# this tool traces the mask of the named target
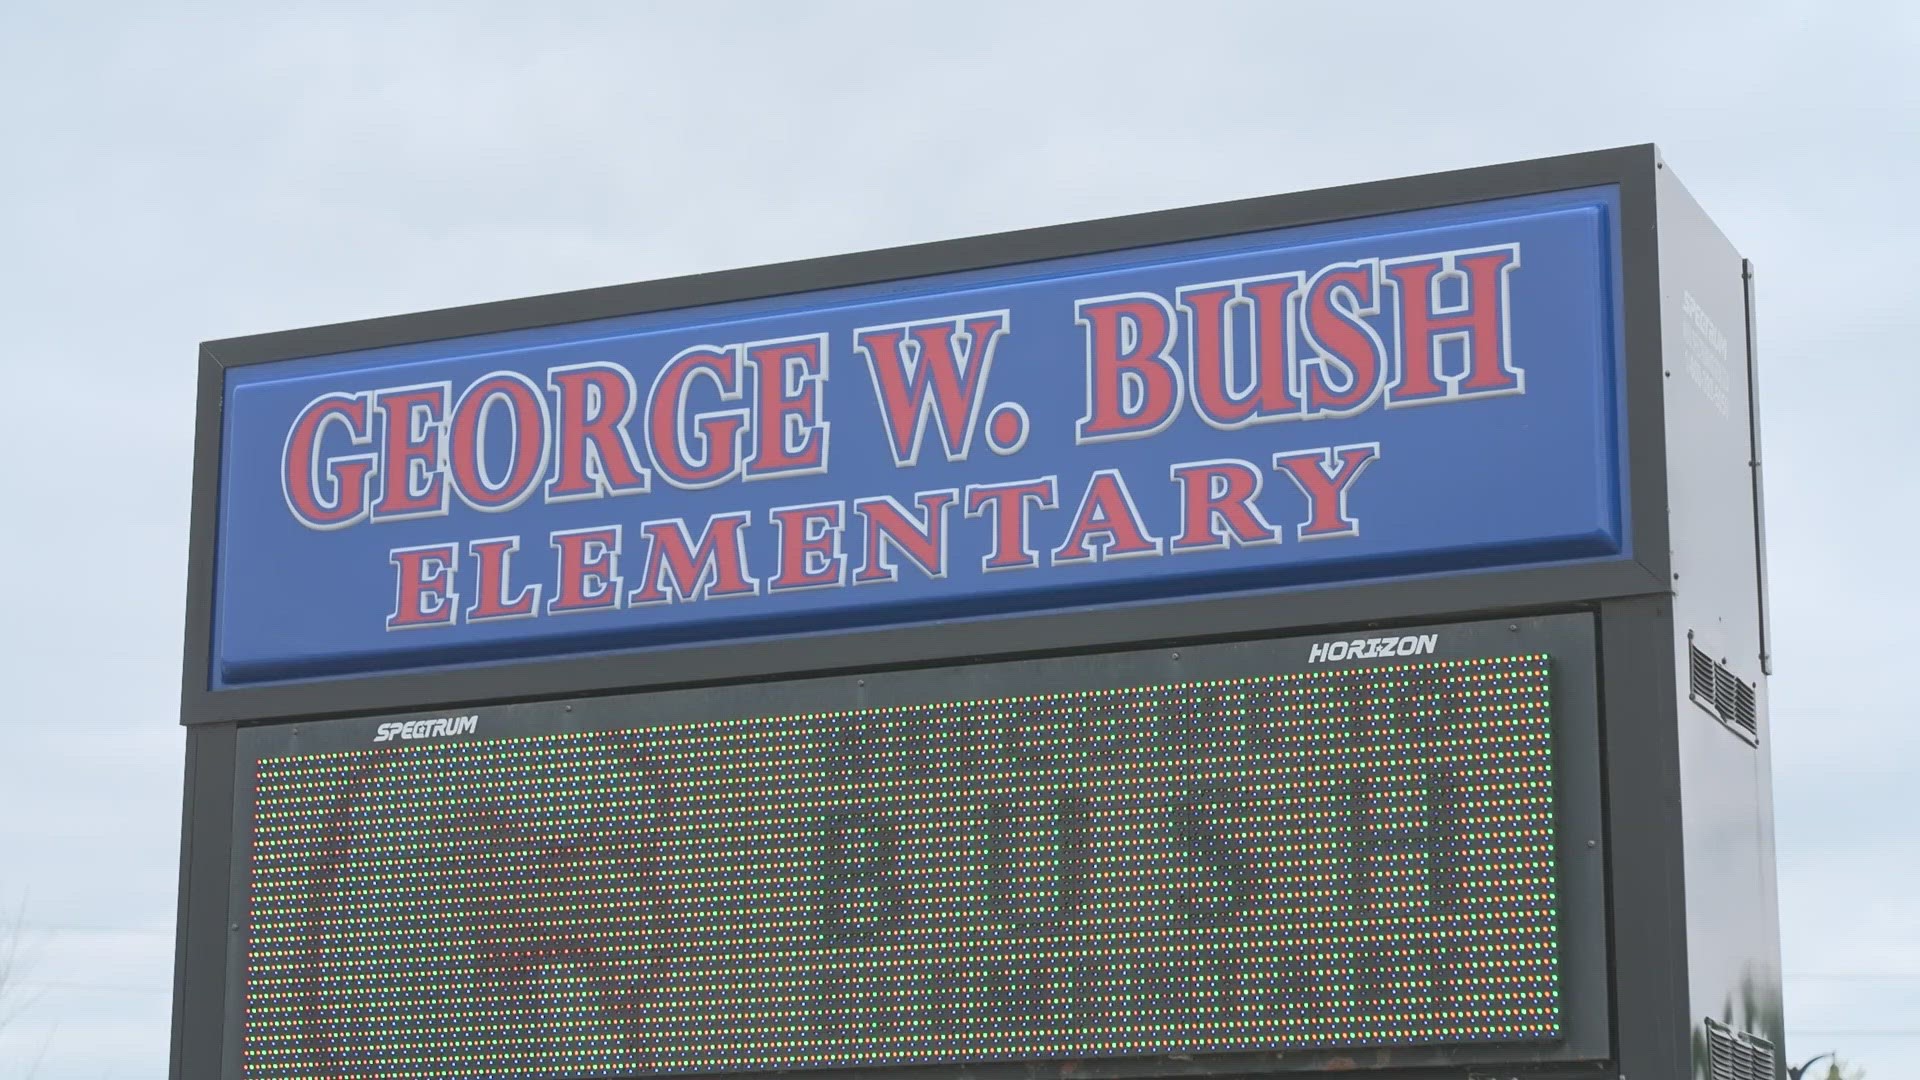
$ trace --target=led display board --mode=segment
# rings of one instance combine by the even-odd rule
[[[1592,827],[1592,641],[1583,619],[1427,629],[1360,641],[1291,641],[954,669],[944,679],[830,680],[741,691],[696,691],[247,732],[240,771],[251,820],[235,901],[248,912],[237,1031],[242,1077],[604,1076],[1401,1047],[1526,1044],[1549,1049],[1566,1033],[1566,987],[1596,974],[1568,969],[1566,936],[1592,927],[1595,877],[1562,859]]]

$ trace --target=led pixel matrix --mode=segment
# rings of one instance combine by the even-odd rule
[[[567,1077],[1540,1040],[1560,1035],[1549,658],[1535,654],[776,716],[654,715],[643,696],[618,730],[407,744],[261,760],[255,778],[241,1066],[246,1077]]]

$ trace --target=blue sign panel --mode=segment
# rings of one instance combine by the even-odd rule
[[[212,682],[215,688],[1194,596],[1626,556],[1616,193],[1594,189],[788,296],[235,368],[226,375]]]

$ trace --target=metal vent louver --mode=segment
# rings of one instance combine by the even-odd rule
[[[1708,1037],[1709,1073],[1711,1080],[1775,1080],[1774,1048],[1770,1041],[1748,1032],[1736,1030],[1709,1018],[1704,1021]]]
[[[1689,644],[1689,697],[1749,742],[1757,742],[1757,717],[1754,688],[1696,646]]]
[[[1708,655],[1696,646],[1690,646],[1690,692],[1695,699],[1705,702],[1714,701],[1714,674],[1716,666]]]

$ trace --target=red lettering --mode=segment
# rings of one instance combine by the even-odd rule
[[[922,515],[918,519],[890,496],[855,501],[855,510],[864,520],[864,558],[853,579],[855,584],[898,581],[898,567],[889,556],[889,551],[904,555],[930,578],[944,578],[947,573],[947,511],[957,498],[957,492],[949,489],[917,493],[914,499]]]
[[[390,552],[390,563],[396,567],[396,605],[385,621],[388,631],[452,625],[457,621],[459,596],[453,590],[457,548],[451,544],[395,549]]]
[[[617,572],[622,543],[622,526],[614,526],[558,531],[551,533],[550,544],[557,551],[558,571],[554,597],[548,602],[546,610],[549,615],[616,609],[621,605],[621,575]]]
[[[377,462],[375,453],[326,457],[323,443],[328,427],[344,427],[352,446],[371,445],[371,394],[351,395],[337,393],[319,396],[305,407],[290,429],[283,451],[282,473],[283,495],[290,510],[305,527],[318,530],[337,529],[357,522],[368,514],[371,485]],[[329,490],[322,491],[323,476]]]
[[[1465,255],[1453,254],[1387,262],[1382,269],[1396,284],[1400,330],[1400,375],[1387,389],[1389,404],[1405,404],[1476,395],[1512,393],[1523,389],[1522,372],[1513,366],[1507,336],[1506,274],[1520,263],[1517,246]],[[1442,372],[1441,341],[1465,338],[1466,363],[1460,375]],[[1441,277],[1461,277],[1463,303],[1442,309],[1438,294]]]
[[[1291,478],[1308,500],[1309,516],[1297,529],[1298,539],[1307,540],[1359,535],[1359,522],[1348,513],[1348,494],[1353,482],[1366,467],[1381,456],[1378,443],[1370,443],[1279,454],[1274,456],[1274,467]]]
[[[1148,533],[1121,474],[1115,468],[1095,471],[1090,479],[1065,541],[1054,551],[1052,561],[1055,565],[1161,554],[1162,541]],[[1098,545],[1089,544],[1094,537],[1105,538]]]
[[[1263,474],[1250,462],[1229,459],[1172,465],[1171,476],[1180,486],[1182,517],[1181,533],[1170,543],[1174,552],[1226,549],[1236,544],[1246,546],[1279,542],[1279,529],[1268,523],[1254,501],[1263,489]]]
[[[767,584],[770,592],[843,586],[846,582],[847,559],[842,549],[844,504],[836,502],[805,506],[778,508],[770,512],[778,533],[779,573]]]
[[[822,397],[827,372],[826,335],[746,346],[746,363],[755,370],[756,409],[753,421],[754,450],[744,469],[747,480],[822,472],[826,470],[829,426],[822,418]]]
[[[555,400],[556,456],[554,474],[545,487],[545,500],[550,503],[647,492],[650,486],[650,473],[642,464],[626,428],[638,403],[632,376],[624,366],[603,362],[550,369],[546,378]]]
[[[549,438],[546,400],[530,380],[516,372],[502,371],[487,375],[470,386],[453,410],[447,462],[455,492],[473,509],[500,513],[517,507],[533,493],[546,469]],[[496,480],[488,468],[488,459],[498,451],[488,433],[502,412],[511,428],[505,443],[508,455],[502,477]]]
[[[475,598],[466,615],[468,623],[526,618],[536,614],[541,588],[540,584],[529,584],[510,596],[511,556],[519,550],[519,537],[500,537],[469,541],[468,551],[475,564]]]
[[[1180,305],[1188,314],[1188,367],[1195,409],[1208,425],[1228,430],[1261,421],[1283,419],[1298,413],[1298,403],[1289,390],[1289,341],[1292,322],[1290,298],[1299,283],[1298,274],[1280,278],[1182,289],[1178,294]],[[1241,366],[1234,354],[1234,310],[1243,306],[1249,310],[1252,359],[1244,387],[1235,385],[1236,369]]]
[[[1037,568],[1040,564],[1038,552],[1029,541],[1029,509],[1036,506],[1046,510],[1058,509],[1056,477],[1049,476],[1031,480],[989,485],[973,485],[966,489],[965,515],[969,517],[990,516],[994,544],[982,561],[982,571],[993,571]]]
[[[749,574],[741,531],[751,522],[750,511],[711,516],[697,543],[688,533],[684,520],[677,519],[649,522],[641,527],[651,543],[642,586],[628,596],[629,607],[675,602],[757,595],[760,583]]]
[[[1316,273],[1305,296],[1305,335],[1318,354],[1311,363],[1303,363],[1301,372],[1307,415],[1348,414],[1360,411],[1374,403],[1386,370],[1385,348],[1362,316],[1378,313],[1375,262],[1336,264]],[[1329,377],[1337,369],[1338,379]]]
[[[429,385],[382,389],[373,394],[374,407],[383,417],[384,433],[380,496],[371,509],[372,520],[381,521],[445,514],[447,506],[446,484],[442,472],[442,433],[447,415],[450,386],[445,382]]]
[[[1140,437],[1158,432],[1171,423],[1183,399],[1181,371],[1169,354],[1175,332],[1171,310],[1160,296],[1145,293],[1077,302],[1076,321],[1086,329],[1087,411],[1075,427],[1079,443]]]
[[[894,461],[899,468],[916,464],[929,418],[935,423],[946,460],[957,461],[967,458],[983,399],[983,393],[999,339],[1009,330],[1007,311],[968,314],[958,318],[856,330],[854,347],[866,357]]]
[[[714,384],[723,403],[743,399],[742,372],[738,347],[719,349],[701,346],[685,350],[670,360],[659,372],[649,399],[647,441],[657,470],[675,487],[694,489],[712,487],[739,475],[743,461],[743,444],[749,419],[746,409],[715,410],[688,415],[688,397],[696,379],[704,378]]]

